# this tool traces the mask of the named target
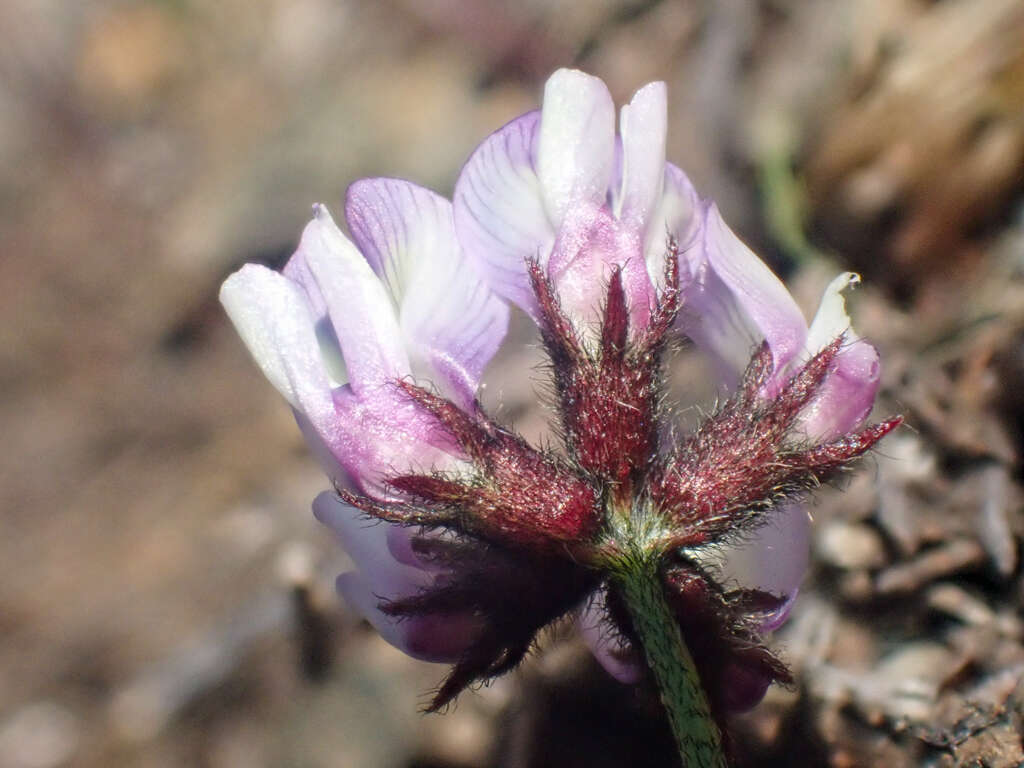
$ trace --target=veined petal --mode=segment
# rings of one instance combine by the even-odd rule
[[[782,375],[784,369],[803,349],[807,331],[806,323],[798,307],[780,280],[727,226],[714,205],[706,207],[703,223],[702,248],[689,250],[683,263],[684,306],[679,318],[683,332],[719,363],[723,375],[732,383],[744,369],[757,345],[765,338],[769,342],[777,375]]]
[[[628,105],[621,107],[620,124],[622,153],[621,192],[616,200],[615,213],[620,220],[644,235],[661,197],[665,170],[665,153],[667,130],[667,90],[664,82],[653,82],[639,90]]]
[[[537,317],[536,307],[526,268],[527,258],[547,259],[554,241],[555,232],[546,212],[536,167],[536,154],[541,112],[533,111],[513,120],[486,139],[474,152],[464,167],[455,185],[453,210],[456,232],[469,260],[495,292]]]
[[[354,183],[347,192],[346,215],[353,238],[378,276],[383,280],[398,307],[400,324],[413,371],[438,385],[446,396],[453,397],[465,408],[472,404],[484,368],[496,351],[507,329],[508,307],[492,293],[466,259],[455,235],[451,203],[427,189],[396,179],[368,179]]]
[[[336,417],[330,381],[315,333],[312,312],[300,287],[284,276],[258,265],[245,265],[225,281],[220,290],[220,299],[245,344],[266,377],[297,411],[304,414],[317,431],[328,431]]]
[[[313,219],[304,230],[296,255],[307,265],[321,294],[342,351],[353,389],[359,393],[410,374],[410,368],[392,303],[385,288],[358,250],[339,230],[325,207],[317,205]]]
[[[582,203],[601,205],[605,203],[613,170],[615,151],[615,111],[611,96],[602,80],[576,70],[560,69],[550,77],[545,85],[537,158],[537,170],[549,218],[559,227],[568,210]]]

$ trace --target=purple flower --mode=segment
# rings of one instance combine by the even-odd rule
[[[396,386],[397,381],[412,377],[432,382],[442,394],[464,407],[472,408],[482,371],[500,344],[507,327],[508,309],[477,277],[456,240],[450,203],[432,192],[400,180],[373,179],[356,182],[347,193],[346,214],[352,241],[339,230],[324,206],[316,206],[296,252],[280,274],[257,265],[247,265],[227,279],[220,293],[224,306],[265,375],[289,402],[307,439],[334,483],[380,499],[391,498],[385,480],[396,472],[436,469],[458,473],[466,467],[459,451]],[[326,492],[314,502],[315,515],[336,532],[358,569],[339,578],[338,589],[391,642],[417,657],[444,661],[458,655],[473,620],[466,616],[429,617],[399,622],[378,610],[379,599],[405,597],[434,582],[437,574],[411,552],[407,530],[385,525],[370,525],[353,509]]]
[[[581,609],[580,627],[599,661],[621,681],[637,680],[643,672],[631,647],[636,637],[615,570],[638,552],[655,559],[666,602],[696,660],[716,713],[752,706],[772,680],[791,680],[759,636],[784,621],[808,563],[809,521],[800,495],[860,456],[900,422],[894,419],[862,429],[878,388],[878,354],[851,329],[841,292],[859,278],[849,272],[833,280],[810,327],[779,279],[726,226],[714,206],[700,200],[684,173],[665,161],[666,87],[660,82],[643,87],[622,110],[616,136],[613,100],[600,79],[561,69],[547,83],[542,110],[519,117],[491,136],[471,155],[456,185],[453,204],[404,181],[359,181],[349,191],[345,212],[353,244],[319,206],[284,274],[248,265],[226,281],[221,299],[262,370],[293,406],[301,428],[337,487],[314,502],[314,514],[337,533],[358,569],[339,578],[339,590],[394,645],[419,658],[456,663],[431,706],[440,708],[473,681],[492,678],[518,663],[544,625]],[[508,310],[501,297],[517,304],[537,321],[551,366],[565,452],[535,448],[485,415],[475,398],[481,374],[505,334]],[[730,397],[695,432],[669,446],[660,363],[670,332],[683,333],[712,358]],[[384,523],[367,527],[365,515]]]
[[[573,70],[559,70],[547,82],[542,110],[517,118],[488,138],[472,155],[455,186],[455,220],[459,238],[492,289],[540,319],[526,264],[536,258],[580,334],[592,342],[611,270],[620,269],[633,329],[646,328],[663,271],[668,236],[678,242],[683,303],[678,328],[715,361],[724,385],[733,387],[761,341],[768,342],[775,373],[763,389],[764,398],[772,398],[797,368],[843,333],[846,341],[815,400],[798,417],[800,430],[813,442],[825,442],[861,426],[872,408],[879,381],[877,352],[853,333],[840,292],[860,279],[850,272],[839,276],[829,286],[810,328],[782,282],[724,223],[715,205],[700,200],[683,171],[665,161],[666,87],[655,82],[640,89],[620,114],[620,136],[615,135],[613,99],[601,80]],[[776,512],[776,517],[743,544],[718,550],[716,560],[726,577],[743,586],[784,596],[787,600],[762,625],[770,630],[784,621],[808,564],[810,519],[803,505],[795,502]],[[608,672],[623,680],[635,679],[639,672],[621,638],[602,626],[603,607],[599,600],[580,620],[584,635]]]
[[[540,319],[526,264],[528,259],[537,259],[580,333],[592,335],[612,267],[620,268],[633,331],[645,329],[655,302],[655,290],[663,276],[667,234],[671,233],[684,248],[695,236],[698,224],[696,195],[682,171],[664,161],[667,126],[666,86],[659,82],[644,86],[620,112],[621,137],[615,134],[615,107],[603,81],[580,72],[564,69],[554,73],[545,86],[543,109],[518,117],[485,140],[471,156],[457,182],[454,195],[455,223],[461,243],[493,290]]]

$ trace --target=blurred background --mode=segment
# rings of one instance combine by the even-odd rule
[[[463,699],[447,716],[417,714],[444,669],[412,661],[387,646],[333,598],[332,581],[346,558],[311,517],[308,503],[325,485],[284,404],[251,363],[215,299],[221,279],[246,261],[283,264],[317,200],[339,210],[346,185],[361,176],[394,174],[449,194],[462,162],[486,134],[539,103],[543,80],[558,66],[575,65],[604,78],[620,103],[650,79],[669,82],[669,155],[786,280],[808,313],[838,269],[859,269],[866,283],[850,300],[858,330],[879,347],[885,368],[879,414],[905,413],[909,424],[842,486],[816,497],[815,566],[792,620],[775,640],[801,680],[734,724],[740,765],[1016,766],[1024,760],[1020,732],[1024,704],[1020,563],[1024,345],[1024,4],[1017,0],[522,0],[78,0],[3,0],[0,4],[0,436],[0,767],[127,766],[428,768],[671,765],[671,746],[651,695],[610,683],[568,631],[553,631],[519,672]],[[507,346],[488,372],[490,406],[532,438],[546,429],[530,385],[538,355],[528,322],[517,316]],[[674,380],[690,405],[715,395],[683,350]]]

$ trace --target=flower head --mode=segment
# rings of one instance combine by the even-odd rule
[[[454,206],[411,184],[390,180],[359,181],[350,191],[345,212],[354,245],[319,207],[284,275],[249,266],[226,281],[221,298],[264,372],[289,401],[336,484],[337,494],[318,497],[315,514],[339,533],[360,570],[342,577],[338,586],[391,642],[421,657],[455,662],[431,708],[443,706],[469,684],[501,674],[519,662],[541,628],[571,611],[586,610],[585,634],[602,664],[620,679],[636,679],[643,671],[627,649],[638,638],[620,578],[631,562],[653,563],[660,590],[694,657],[716,714],[755,704],[771,681],[789,681],[787,668],[765,647],[760,635],[784,619],[806,565],[808,521],[801,502],[804,492],[835,475],[897,425],[899,418],[863,427],[878,386],[878,355],[851,330],[840,292],[857,279],[849,273],[833,281],[809,327],[780,280],[727,228],[713,205],[701,202],[681,170],[665,162],[665,85],[649,84],[622,110],[618,137],[611,98],[601,80],[563,69],[547,81],[543,109],[520,117],[486,139],[467,164],[456,186]],[[487,415],[474,397],[481,373],[504,333],[507,311],[499,296],[518,304],[537,321],[553,377],[562,450],[537,449]],[[732,395],[690,435],[675,440],[664,398],[662,355],[670,339],[681,332],[714,359]],[[387,525],[360,529],[360,513]]]
[[[221,290],[221,300],[261,369],[292,406],[299,425],[334,484],[382,499],[389,498],[388,478],[396,472],[427,470],[465,471],[467,465],[451,441],[438,433],[432,417],[409,400],[396,383],[414,377],[430,381],[452,401],[471,408],[483,369],[500,344],[507,327],[508,309],[465,265],[465,257],[455,237],[450,202],[427,190],[392,178],[359,181],[350,188],[345,208],[351,240],[339,230],[325,207],[317,205],[296,252],[280,274],[258,265],[247,265],[226,280]],[[466,616],[396,622],[378,610],[379,595],[396,597],[415,593],[437,577],[410,553],[408,532],[386,526],[368,526],[331,494],[323,494],[314,505],[315,514],[336,531],[359,570],[340,576],[339,589],[392,642],[427,660],[447,660],[459,652],[469,620]]]

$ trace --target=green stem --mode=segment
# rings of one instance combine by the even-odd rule
[[[649,556],[637,556],[620,565],[617,581],[632,617],[634,626],[657,684],[685,768],[727,768],[720,731],[711,714],[709,704],[692,657],[684,641],[677,623],[665,599],[656,559]]]

